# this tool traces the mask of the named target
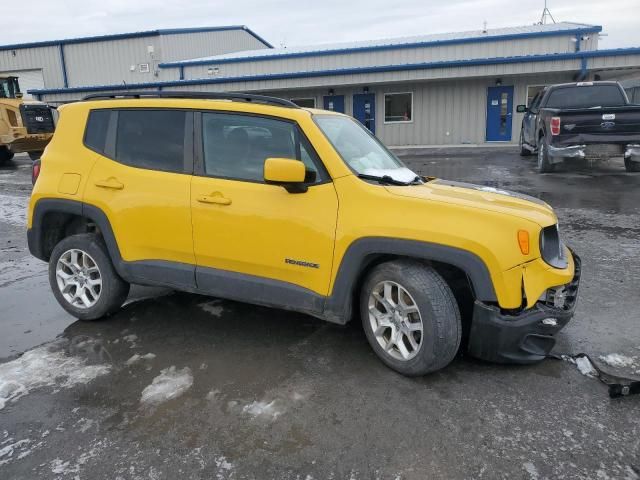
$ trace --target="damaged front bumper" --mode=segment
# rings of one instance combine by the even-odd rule
[[[500,363],[515,363],[524,364],[537,362],[545,358],[555,344],[555,336],[568,322],[573,316],[577,299],[578,286],[580,281],[581,263],[579,257],[573,253],[575,272],[572,281],[568,284],[548,290],[545,298],[538,301],[534,307],[513,315],[502,312],[499,307],[485,304],[479,301],[475,301],[472,323],[469,336],[468,351],[470,355],[480,359]]]

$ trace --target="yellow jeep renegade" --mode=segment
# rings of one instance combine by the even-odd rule
[[[90,320],[114,313],[126,299],[130,283],[162,286],[301,312],[342,325],[359,314],[369,343],[384,363],[403,374],[420,375],[446,367],[461,348],[474,356],[491,361],[525,363],[542,360],[555,343],[554,336],[574,314],[579,279],[580,261],[560,240],[555,213],[543,201],[496,189],[421,177],[407,168],[360,124],[346,115],[299,107],[286,100],[247,94],[203,94],[180,92],[144,92],[92,97],[61,107],[58,128],[45,152],[31,199],[28,218],[28,245],[34,256],[49,262],[50,285],[61,306],[79,319]]]

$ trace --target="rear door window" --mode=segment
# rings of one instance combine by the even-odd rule
[[[184,172],[185,154],[185,135],[187,111],[168,110],[118,110],[118,123],[116,137],[115,160],[124,164],[135,167],[172,172]]]

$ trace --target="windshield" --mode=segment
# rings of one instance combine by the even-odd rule
[[[387,176],[397,181],[404,182],[412,182],[416,179],[417,175],[406,167],[358,122],[348,117],[333,115],[315,115],[314,119],[319,127],[348,166],[358,174],[379,177]]]
[[[562,87],[552,90],[546,103],[546,107],[551,108],[582,108],[623,106],[627,104],[626,100],[621,89],[614,85],[592,85],[590,86],[582,86]]]
[[[0,78],[0,98],[16,98],[16,93],[19,93],[19,89],[18,85],[17,78],[13,77],[6,78]]]

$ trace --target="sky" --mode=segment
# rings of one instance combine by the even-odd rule
[[[544,5],[544,0],[371,0],[365,2],[338,0],[305,1],[301,0],[187,0],[175,1],[143,0],[1,0],[3,20],[0,35],[0,45],[37,41],[167,28],[231,25],[246,25],[275,46],[282,47],[408,36],[482,29],[485,20],[488,29],[531,24],[539,21]],[[599,48],[640,46],[640,0],[548,0],[548,6],[556,21],[568,21],[602,25],[604,35]]]

